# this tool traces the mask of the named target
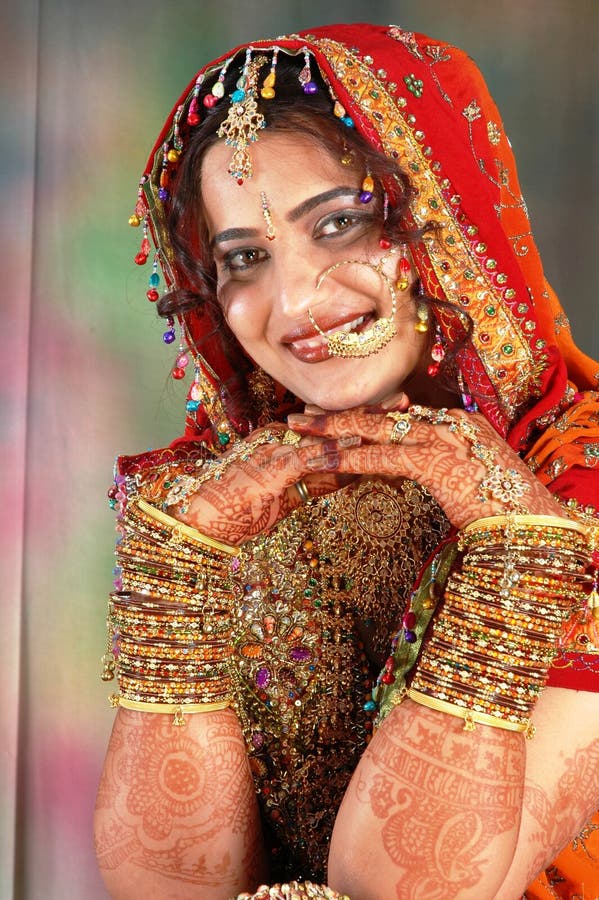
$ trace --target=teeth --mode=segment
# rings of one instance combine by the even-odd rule
[[[341,332],[348,333],[361,325],[365,321],[365,316],[362,316],[341,326],[338,326],[327,331],[325,333],[327,336]]]
[[[325,337],[342,332],[348,333],[360,326],[365,320],[366,316],[363,315],[355,319],[340,326],[336,326],[324,332]],[[319,335],[313,338],[300,340],[295,342],[295,346],[313,349],[320,347],[326,344],[326,339]]]

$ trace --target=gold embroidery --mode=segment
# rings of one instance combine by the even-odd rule
[[[498,145],[501,139],[501,131],[500,127],[496,123],[492,121],[487,121],[487,131],[489,142],[493,145]]]
[[[295,511],[270,534],[245,545],[240,555],[240,582],[245,586],[236,642],[238,707],[256,786],[265,814],[286,849],[282,855],[291,868],[300,864],[307,877],[323,878],[329,835],[350,775],[366,745],[371,719],[363,708],[370,686],[389,650],[391,635],[398,629],[413,582],[420,567],[447,530],[448,522],[427,491],[407,480],[395,488],[381,481],[364,480]]]

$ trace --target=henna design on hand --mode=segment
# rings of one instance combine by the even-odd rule
[[[374,475],[390,478],[407,477],[425,486],[439,503],[452,523],[459,528],[478,518],[504,513],[503,505],[495,499],[480,501],[479,488],[487,473],[486,465],[471,456],[469,443],[458,433],[450,431],[448,424],[434,424],[416,419],[412,423],[410,431],[400,444],[389,444],[389,436],[394,423],[383,414],[378,415],[370,410],[357,409],[327,415],[289,416],[290,426],[300,434],[318,436],[324,439],[338,438],[347,435],[359,435],[365,443],[354,449],[339,450],[338,473]],[[455,409],[451,415],[477,425],[482,443],[494,450],[496,463],[503,468],[515,470],[526,485],[525,503],[528,513],[562,515],[559,505],[543,485],[537,480],[524,463],[481,415],[470,415]]]
[[[209,536],[237,547],[257,535],[267,532],[303,502],[293,485],[301,478],[305,478],[311,497],[320,496],[338,489],[347,479],[340,479],[331,473],[310,474],[308,461],[322,453],[323,444],[328,443],[329,457],[335,454],[336,441],[323,442],[319,440],[304,448],[274,443],[263,444],[248,459],[240,458],[226,468],[222,477],[204,481],[196,494],[189,499],[187,512],[175,511],[177,517]]]

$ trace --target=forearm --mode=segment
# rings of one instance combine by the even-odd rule
[[[331,845],[329,873],[331,886],[359,900],[388,900],[389,896],[405,897],[432,896],[476,900],[493,897],[508,870],[516,846],[524,781],[525,753],[522,735],[486,727],[467,734],[459,720],[406,701],[389,715],[371,742],[352,780],[338,816]]]
[[[95,821],[96,852],[102,874],[111,897],[117,900],[137,900],[141,896],[156,900],[198,898],[205,900],[225,900],[243,890],[251,890],[266,877],[257,803],[240,727],[232,710],[186,715],[184,728],[173,725],[172,716],[118,710],[98,794]]]
[[[214,543],[136,497],[130,500],[119,521],[121,538],[117,546],[117,581],[108,608],[109,645],[102,677],[108,680],[116,675],[119,690],[110,698],[118,710],[98,796],[95,831],[99,865],[112,897],[123,900],[141,897],[225,900],[243,890],[253,889],[264,874],[257,804],[240,726],[232,709],[231,658],[235,590],[230,577],[232,548]]]

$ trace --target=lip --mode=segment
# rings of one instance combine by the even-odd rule
[[[337,330],[347,323],[364,316],[369,315],[375,311],[369,308],[368,310],[356,311],[345,313],[341,316],[319,319],[318,323],[321,330],[325,332]],[[299,341],[316,337],[320,332],[309,323],[294,329],[283,336],[280,340],[282,344],[290,344]]]
[[[296,359],[305,362],[319,362],[331,358],[326,339],[311,325],[295,329],[283,337],[282,342]],[[361,328],[368,327],[373,316],[372,310],[360,313],[348,314],[342,317],[323,321],[321,331],[333,333],[340,330],[345,325],[361,318],[365,320],[357,327]]]

